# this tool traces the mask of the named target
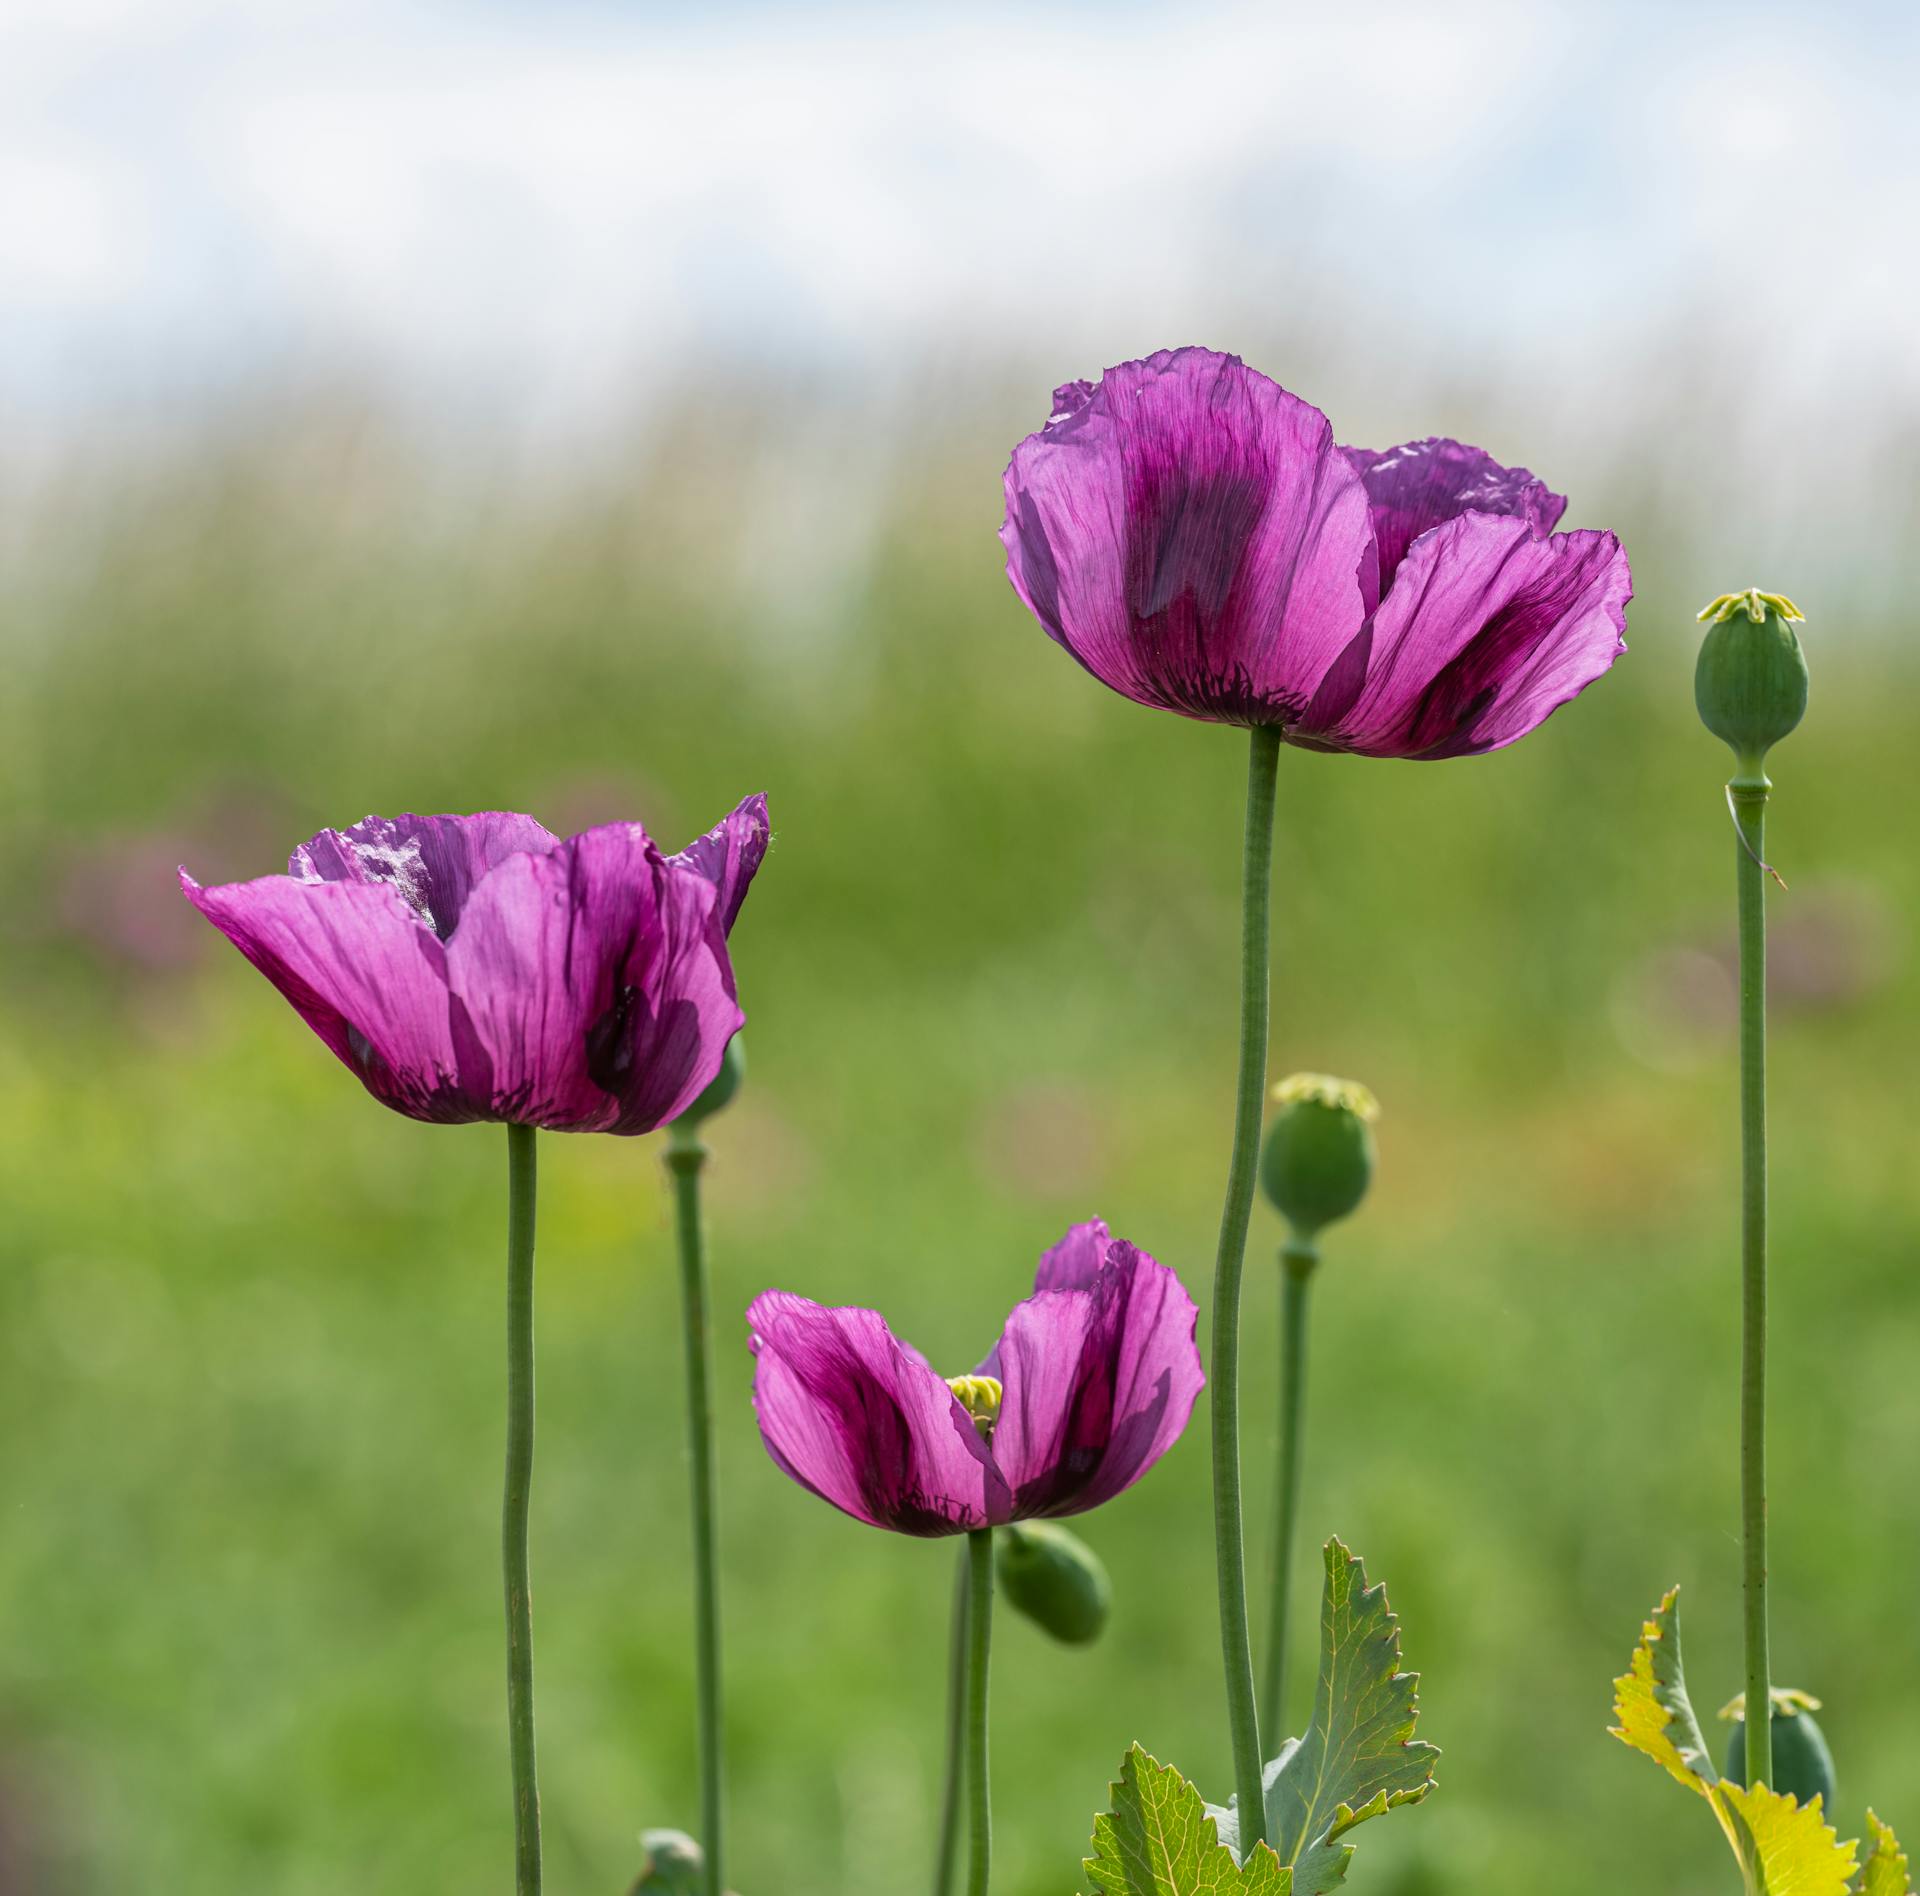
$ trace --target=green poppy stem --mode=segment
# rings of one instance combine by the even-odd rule
[[[1268,1044],[1270,880],[1276,779],[1281,733],[1277,727],[1257,727],[1251,731],[1244,838],[1241,961],[1241,1025],[1233,1145],[1217,1250],[1213,1298],[1210,1397],[1215,1542],[1223,1659],[1242,1851],[1265,1837],[1260,1738],[1247,1607],[1239,1430],[1239,1323],[1241,1278],[1257,1165]]]
[[[1281,1250],[1282,1278],[1279,1413],[1273,1572],[1271,1582],[1269,1638],[1263,1705],[1266,1724],[1271,1732],[1285,1732],[1290,1585],[1302,1474],[1307,1321],[1310,1284],[1318,1253],[1310,1243],[1294,1237]]]
[[[967,1555],[967,1771],[970,1793],[970,1854],[967,1896],[988,1896],[991,1858],[991,1818],[988,1730],[989,1670],[994,1579],[992,1529],[983,1528],[969,1531]]]
[[[1742,1289],[1741,1442],[1747,1784],[1772,1785],[1770,1670],[1767,1600],[1766,1397],[1767,1292],[1767,1145],[1765,1067],[1766,1014],[1764,818],[1770,784],[1758,766],[1735,777],[1730,788],[1740,835],[1737,857],[1742,1184],[1741,1251]]]
[[[970,1546],[962,1546],[957,1560],[951,1615],[945,1769],[941,1817],[934,1878],[934,1896],[951,1896],[957,1865],[965,1774],[969,1640],[969,1574]]]
[[[673,1178],[681,1278],[695,1593],[698,1755],[700,1764],[704,1885],[707,1896],[720,1896],[724,1889],[724,1752],[716,1520],[707,1270],[699,1182],[709,1152],[694,1125],[677,1121],[670,1129],[666,1161]]]
[[[528,1520],[534,1448],[535,1402],[533,1301],[537,1181],[536,1132],[529,1124],[507,1126],[509,1176],[508,1294],[507,1303],[508,1422],[502,1537],[508,1653],[508,1726],[515,1823],[517,1896],[540,1896],[542,1877],[539,1799],[536,1773],[532,1637],[528,1550]]]

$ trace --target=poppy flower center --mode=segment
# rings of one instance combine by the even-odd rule
[[[1001,1407],[1003,1391],[1001,1382],[993,1377],[975,1374],[948,1379],[948,1386],[956,1399],[972,1419],[982,1439],[989,1438]]]

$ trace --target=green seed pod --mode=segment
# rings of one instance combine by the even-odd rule
[[[696,1896],[700,1896],[704,1885],[704,1855],[699,1844],[684,1832],[671,1829],[651,1829],[640,1833],[644,1864],[629,1896]]]
[[[1799,609],[1786,596],[1750,590],[1717,598],[1697,616],[1710,627],[1700,649],[1695,678],[1696,705],[1704,725],[1733,749],[1743,769],[1758,774],[1767,750],[1799,726],[1808,700],[1808,668],[1794,625],[1805,621]]]
[[[743,1036],[737,1032],[727,1044],[721,1065],[714,1079],[673,1124],[693,1129],[731,1104],[744,1082],[745,1070]]]
[[[1371,1180],[1375,1155],[1371,1123],[1379,1116],[1377,1103],[1367,1087],[1318,1074],[1297,1074],[1276,1084],[1270,1095],[1278,1108],[1267,1130],[1260,1163],[1260,1179],[1267,1196],[1301,1239],[1309,1241],[1326,1225],[1350,1214],[1363,1200]]]
[[[1086,1645],[1098,1637],[1109,1617],[1112,1589],[1103,1563],[1079,1538],[1052,1522],[1036,1521],[1008,1525],[996,1536],[996,1569],[999,1585],[1008,1602],[1056,1640],[1069,1645]]]
[[[1804,1693],[1777,1687],[1772,1694],[1771,1723],[1772,1787],[1804,1805],[1817,1795],[1823,1799],[1823,1810],[1832,1813],[1835,1790],[1834,1766],[1829,1747],[1809,1708],[1819,1703]],[[1745,1727],[1742,1705],[1736,1713],[1721,1776],[1743,1786],[1746,1782]]]

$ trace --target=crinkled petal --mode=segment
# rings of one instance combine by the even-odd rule
[[[324,830],[293,852],[288,872],[301,881],[388,883],[443,941],[453,933],[473,889],[487,872],[515,853],[544,854],[557,847],[558,839],[531,817],[509,812],[484,812],[467,815],[369,817],[343,830]]]
[[[491,1117],[491,1080],[483,1059],[477,1063],[458,1049],[442,943],[388,883],[359,881],[317,882],[279,876],[204,889],[182,870],[181,887],[196,907],[265,975],[325,1043],[380,1101],[416,1119],[456,1123]]]
[[[1216,722],[1266,724],[1291,721],[1306,707],[1322,674],[1359,629],[1371,602],[1362,589],[1374,561],[1366,488],[1336,447],[1325,416],[1231,356],[1189,347],[1111,368],[1097,386],[1070,383],[1057,392],[1053,420],[1016,449],[1005,476],[1006,517],[1001,534],[1013,586],[1048,633],[1103,682],[1136,701]]]
[[[1095,1219],[1072,1227],[1062,1239],[1043,1254],[1036,1270],[1035,1291],[1084,1289],[1090,1287],[1107,1258],[1112,1242],[1105,1220]]]
[[[1317,746],[1380,756],[1439,758],[1489,751],[1517,740],[1607,670],[1620,654],[1632,578],[1624,551],[1611,533],[1584,531],[1537,539],[1527,520],[1472,513],[1432,529],[1415,542],[1367,632],[1360,666],[1341,660],[1362,683],[1345,706],[1319,705],[1291,737]]]
[[[1361,476],[1368,492],[1379,565],[1378,597],[1388,591],[1411,543],[1421,534],[1468,511],[1525,519],[1536,538],[1550,534],[1568,503],[1524,468],[1507,469],[1477,448],[1446,438],[1430,438],[1379,451],[1344,447],[1342,453]]]
[[[715,827],[669,860],[673,864],[699,874],[714,886],[717,893],[716,918],[723,933],[729,933],[767,849],[770,830],[766,797],[757,793],[747,798]]]
[[[1135,1482],[1180,1437],[1204,1379],[1195,1340],[1197,1310],[1175,1273],[1126,1242],[1112,1240],[1091,1279],[1069,1289],[1043,1289],[1013,1309],[993,1355],[1004,1392],[992,1440],[993,1459],[1012,1491],[1014,1519],[1075,1514],[1101,1504]],[[1072,1246],[1073,1260],[1059,1274],[1078,1273],[1093,1226],[1082,1226],[1042,1262],[1042,1272]]]
[[[917,1536],[949,1535],[1007,1521],[1011,1499],[970,1417],[925,1360],[899,1343],[877,1312],[856,1308],[830,1308],[772,1289],[756,1299],[747,1313],[755,1364],[754,1401],[762,1437],[774,1461],[794,1480],[860,1521]]]
[[[446,950],[449,983],[492,1063],[495,1115],[556,1130],[644,1133],[674,1117],[714,1078],[728,1040],[742,1022],[720,938],[711,924],[716,890],[703,878],[673,872],[638,824],[588,830],[543,855],[511,854],[475,888]]]

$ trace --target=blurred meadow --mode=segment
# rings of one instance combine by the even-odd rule
[[[1256,308],[1217,258],[1211,285],[1034,329],[890,331],[870,380],[713,336],[597,404],[589,436],[415,409],[347,348],[88,403],[9,387],[0,494],[0,1891],[399,1896],[499,1888],[510,1856],[498,1587],[505,1138],[383,1113],[175,892],[177,864],[207,881],[271,873],[311,830],[373,811],[525,808],[559,829],[636,814],[673,848],[756,788],[770,797],[776,843],[735,934],[751,1083],[710,1137],[735,1880],[743,1891],[895,1893],[928,1873],[953,1548],[864,1530],[780,1477],[757,1443],[741,1309],[767,1283],[879,1307],[941,1366],[975,1363],[1048,1242],[1094,1213],[1180,1270],[1205,1312],[1231,1108],[1242,739],[1129,705],[1082,675],[1022,613],[1001,572],[999,470],[1056,381],[1200,329],[1328,409],[1349,441],[1454,432],[1573,491],[1568,525],[1614,527],[1634,557],[1628,658],[1533,737],[1496,757],[1429,766],[1283,753],[1277,842],[1273,1069],[1351,1073],[1382,1098],[1380,1177],[1363,1215],[1331,1235],[1316,1308],[1305,1541],[1338,1531],[1388,1584],[1441,1761],[1439,1795],[1361,1833],[1353,1885],[1384,1896],[1725,1890],[1732,1874],[1703,1816],[1606,1733],[1612,1680],[1660,1591],[1682,1581],[1690,1680],[1705,1712],[1738,1688],[1732,882],[1725,756],[1692,713],[1693,610],[1727,586],[1783,586],[1808,610],[1813,709],[1772,761],[1775,1245],[1773,1548],[1775,1676],[1824,1698],[1847,1835],[1866,1807],[1920,1826],[1920,1628],[1909,1609],[1920,1542],[1920,1177],[1912,1162],[1920,872],[1905,795],[1920,674],[1907,606],[1916,414],[1911,346],[1868,404],[1842,331],[1768,415],[1781,335],[1703,304],[1553,366],[1501,332],[1376,352],[1423,319],[1356,295]],[[550,1888],[623,1892],[642,1826],[695,1823],[678,1299],[658,1140],[543,1139],[534,1605]],[[1065,1896],[1123,1749],[1134,1739],[1225,1796],[1204,1413],[1160,1469],[1081,1527],[1111,1568],[1118,1607],[1100,1646],[1067,1652],[1007,1614],[994,1648],[997,1877],[1003,1896]],[[1249,1547],[1266,1561],[1278,1226],[1257,1210],[1246,1300]]]

